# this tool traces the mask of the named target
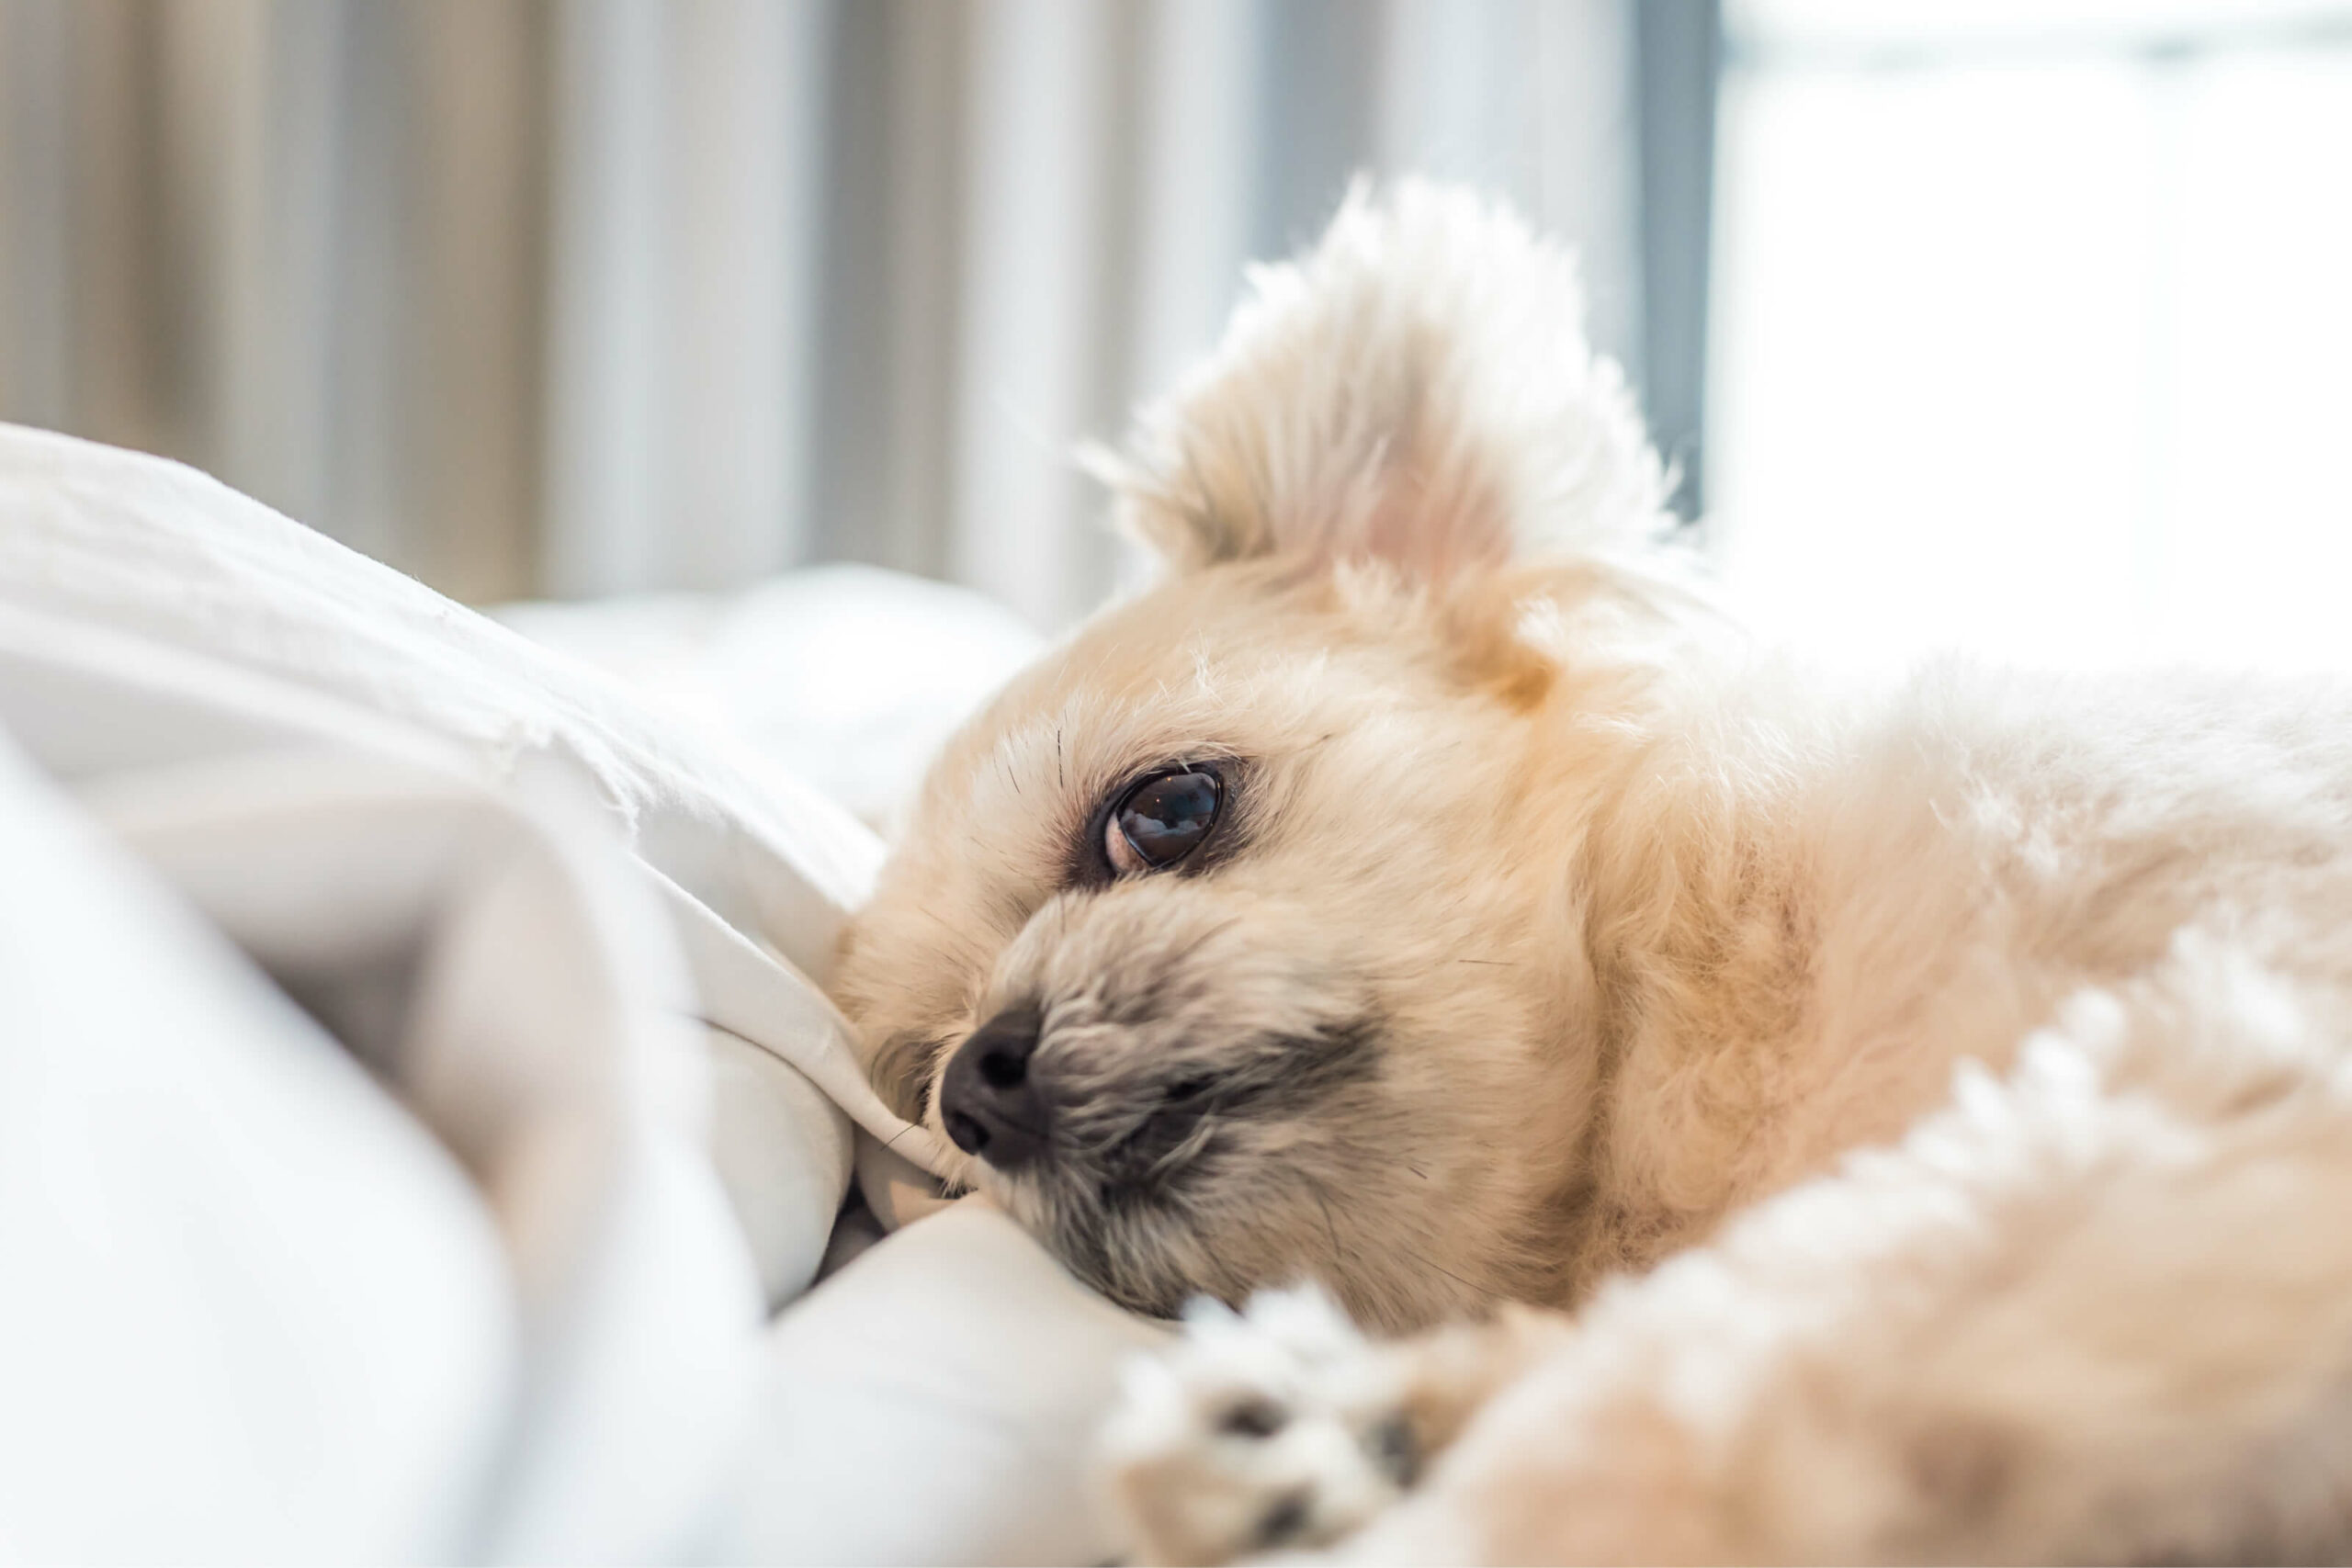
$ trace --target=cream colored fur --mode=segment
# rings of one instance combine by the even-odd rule
[[[1415,185],[1351,202],[1315,253],[1265,274],[1214,359],[1109,463],[1127,522],[1170,561],[1161,583],[1088,624],[971,725],[938,763],[877,895],[848,936],[840,985],[888,1093],[938,1122],[937,1081],[958,1042],[1005,1006],[1039,1005],[1057,1144],[1040,1169],[967,1171],[1102,1289],[1149,1310],[1308,1280],[1375,1330],[1425,1329],[1516,1301],[1544,1309],[1372,1344],[1315,1297],[1274,1296],[1141,1371],[1107,1448],[1139,1551],[1176,1562],[1326,1543],[1362,1560],[2100,1559],[2346,1554],[2352,1547],[2352,693],[2180,675],[2093,682],[1941,665],[1880,693],[1834,693],[1729,631],[1661,535],[1661,479],[1615,377],[1583,349],[1575,277],[1562,255],[1471,196]],[[1233,781],[1212,860],[1148,875],[1090,879],[1086,837],[1103,802],[1150,769],[1206,758]],[[1138,1182],[1118,1159],[1176,1076],[1239,1089]]]

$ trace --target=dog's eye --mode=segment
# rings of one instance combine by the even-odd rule
[[[1224,790],[1217,774],[1199,769],[1180,768],[1159,773],[1137,783],[1111,812],[1104,827],[1103,850],[1111,868],[1121,874],[1162,869],[1182,860],[1204,840],[1218,818]]]

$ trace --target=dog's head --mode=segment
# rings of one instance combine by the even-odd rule
[[[1560,1266],[1604,1033],[1574,881],[1580,757],[1600,752],[1646,666],[1631,648],[1667,591],[1635,558],[1660,525],[1663,482],[1613,368],[1589,356],[1571,265],[1506,215],[1464,194],[1410,185],[1376,202],[1358,195],[1303,261],[1264,272],[1204,372],[1144,418],[1127,457],[1105,461],[1127,522],[1168,564],[1157,587],[1099,615],[1001,694],[938,760],[873,900],[847,933],[837,984],[886,1097],[967,1153],[967,1179],[990,1192],[1081,1275],[1126,1303],[1166,1313],[1197,1292],[1236,1300],[1259,1283],[1319,1277],[1363,1320],[1397,1326],[1533,1289]]]

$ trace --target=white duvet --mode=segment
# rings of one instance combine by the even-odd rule
[[[1079,1289],[1001,1216],[966,1200],[905,1228],[810,1292],[854,1171],[887,1221],[936,1207],[921,1170],[939,1151],[872,1096],[816,983],[879,854],[869,829],[772,761],[851,750],[770,702],[753,750],[627,690],[175,464],[0,426],[0,1559],[1088,1561],[1105,1554],[1082,1457],[1117,1359],[1158,1333]],[[828,596],[779,591],[716,622],[735,659],[699,688],[712,701],[757,704],[763,671],[821,690],[809,620],[884,588],[865,578]],[[880,811],[898,757],[835,789]],[[589,627],[558,611],[515,618],[577,645]]]

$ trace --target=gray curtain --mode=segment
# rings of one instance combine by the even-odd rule
[[[0,0],[0,416],[180,457],[464,599],[728,585],[812,558],[866,559],[975,583],[1050,626],[1091,604],[1120,566],[1068,448],[1118,430],[1128,409],[1211,342],[1249,257],[1283,254],[1314,233],[1353,171],[1417,169],[1487,183],[1584,247],[1600,343],[1643,378],[1645,253],[1662,243],[1645,231],[1636,0]]]

